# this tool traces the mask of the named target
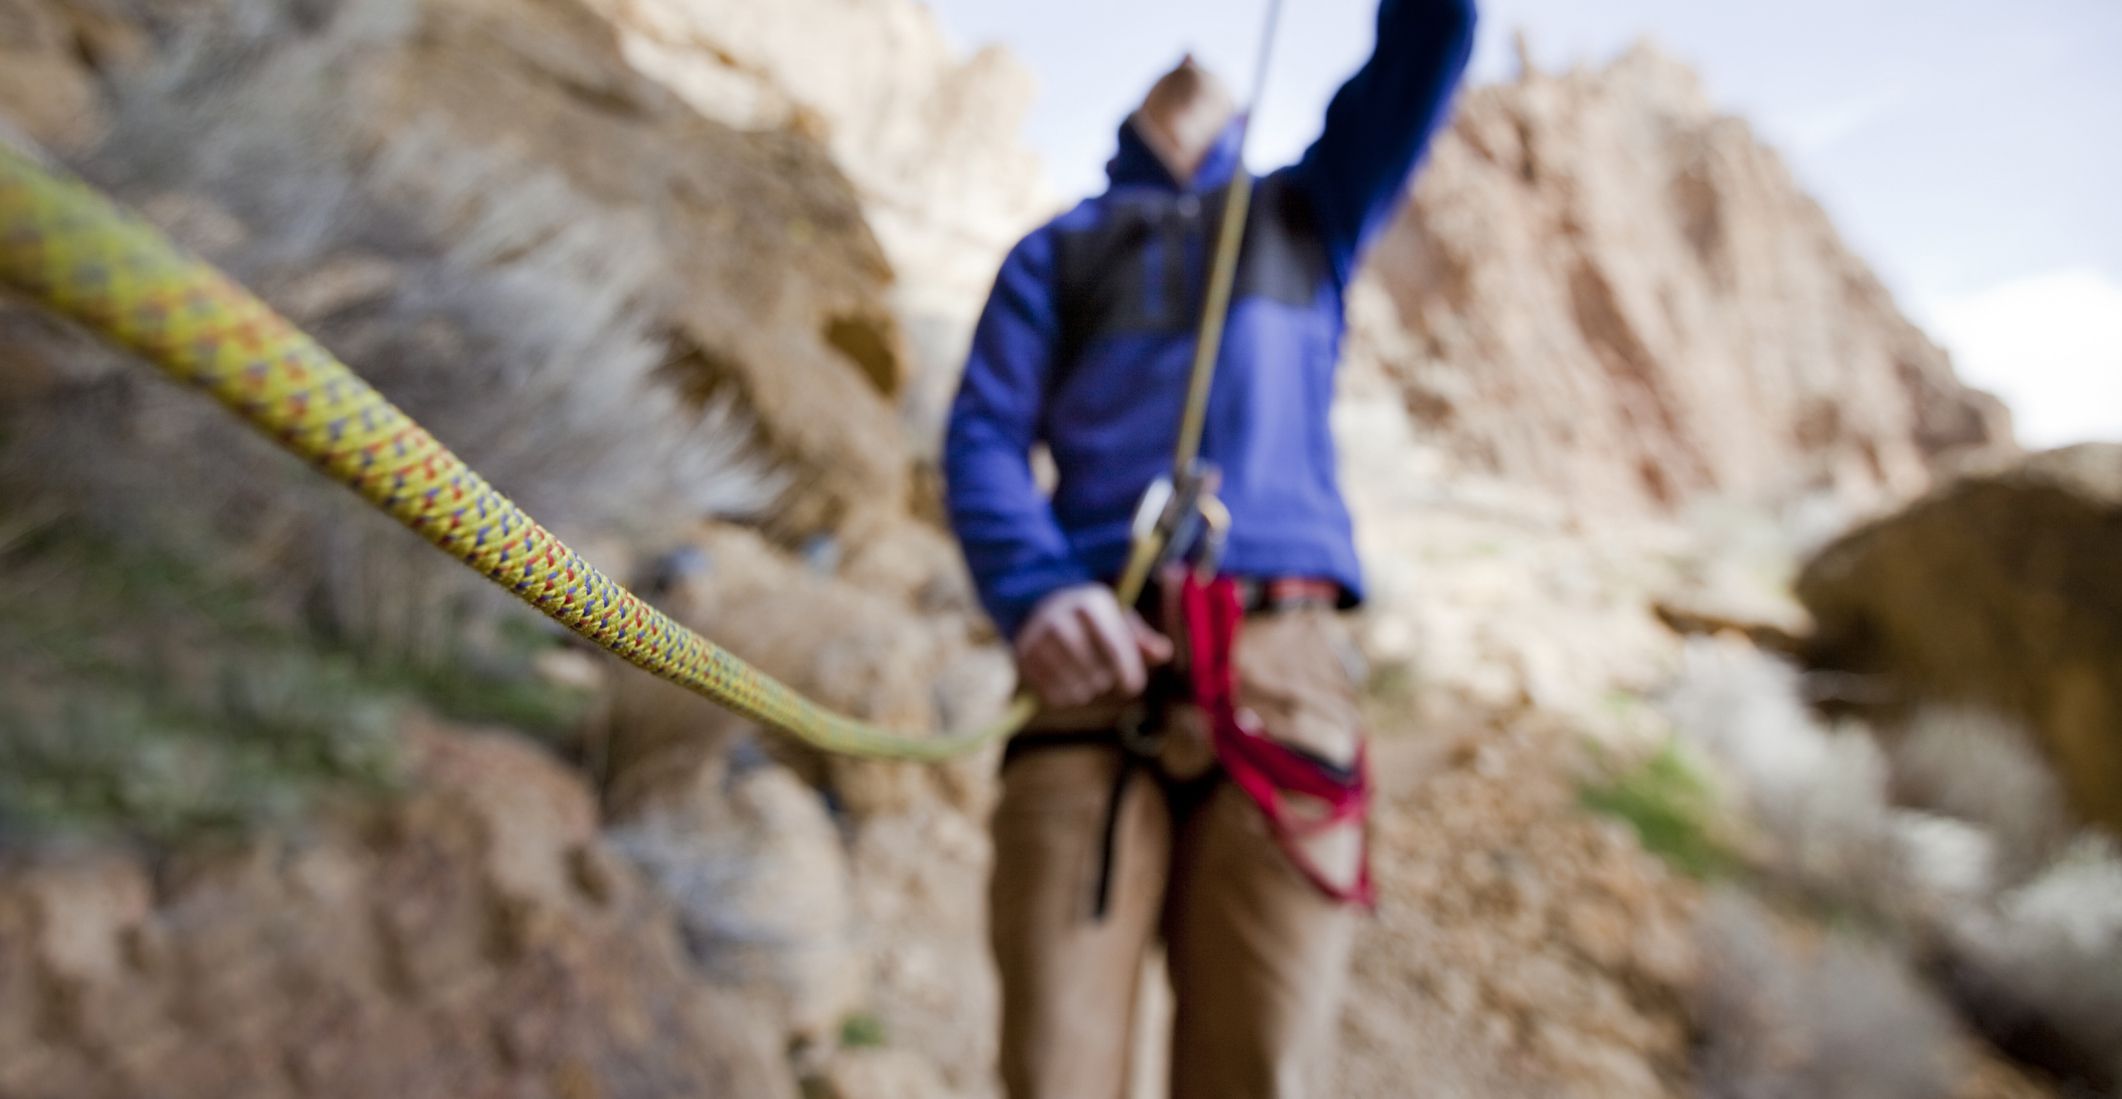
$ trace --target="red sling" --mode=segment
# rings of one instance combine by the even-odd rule
[[[1204,582],[1189,569],[1181,582],[1177,601],[1189,648],[1187,670],[1192,695],[1208,719],[1216,755],[1225,773],[1260,808],[1277,843],[1298,870],[1325,895],[1340,902],[1375,906],[1375,892],[1370,872],[1367,827],[1357,881],[1347,888],[1330,881],[1297,842],[1337,825],[1362,821],[1368,806],[1370,788],[1366,748],[1359,747],[1351,778],[1343,779],[1304,754],[1278,742],[1259,729],[1256,717],[1237,707],[1234,653],[1244,614],[1234,581],[1224,576]],[[1300,820],[1285,801],[1285,793],[1315,799],[1326,806],[1325,814]]]

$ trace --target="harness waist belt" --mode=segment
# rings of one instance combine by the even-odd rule
[[[1261,579],[1241,578],[1234,581],[1241,608],[1248,614],[1272,613],[1312,608],[1339,609],[1344,595],[1341,585],[1334,581],[1307,577],[1286,577]]]

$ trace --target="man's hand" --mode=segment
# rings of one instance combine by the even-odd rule
[[[1050,708],[1079,707],[1106,698],[1133,698],[1145,689],[1149,668],[1172,659],[1171,641],[1151,629],[1131,610],[1123,609],[1112,591],[1103,585],[1091,584],[1058,590],[1038,604],[1017,636],[1015,651],[1020,676]]]

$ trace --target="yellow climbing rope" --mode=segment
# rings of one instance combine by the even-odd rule
[[[973,731],[928,737],[901,734],[827,710],[666,616],[583,560],[320,345],[218,270],[187,254],[143,220],[0,143],[0,284],[142,356],[167,374],[205,390],[256,427],[459,560],[596,645],[742,714],[830,752],[907,761],[939,761],[966,753],[1021,728],[1036,707],[1021,697],[998,722]]]

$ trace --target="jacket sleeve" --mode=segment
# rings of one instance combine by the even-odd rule
[[[943,454],[948,513],[983,604],[1006,636],[1013,636],[1030,610],[1048,593],[1093,579],[1075,556],[1032,472],[1029,451],[1040,438],[1047,391],[1060,337],[1053,281],[1053,250],[1050,236],[1043,231],[1026,239],[1007,257],[975,333],[968,363],[950,412]]]
[[[1337,91],[1328,108],[1322,134],[1290,171],[1311,199],[1337,276],[1345,283],[1353,276],[1366,246],[1389,222],[1424,151],[1441,121],[1470,58],[1476,17],[1474,0],[1381,0],[1373,56]]]

